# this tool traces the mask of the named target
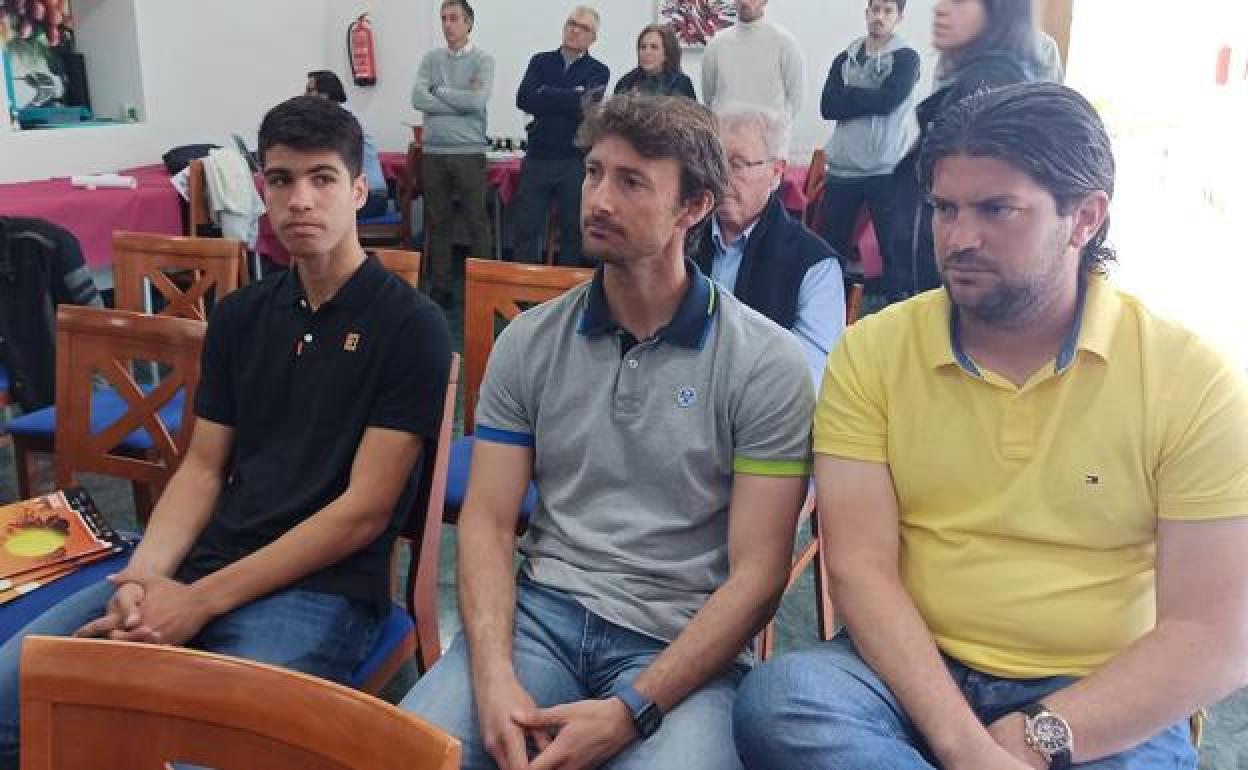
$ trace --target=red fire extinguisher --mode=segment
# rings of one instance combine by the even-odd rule
[[[368,13],[364,13],[349,25],[347,35],[348,55],[354,81],[357,86],[372,86],[376,84],[377,76],[372,25]]]

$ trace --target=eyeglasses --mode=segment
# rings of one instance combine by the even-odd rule
[[[570,18],[565,22],[565,26],[586,34],[591,34],[595,31],[591,26]]]
[[[751,161],[736,157],[728,159],[728,164],[732,172],[736,174],[743,174],[754,168],[758,167],[767,163],[768,159],[763,159]]]

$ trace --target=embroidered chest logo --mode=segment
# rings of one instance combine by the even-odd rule
[[[692,386],[683,386],[677,390],[675,397],[676,403],[683,408],[688,408],[696,404],[697,400],[697,392]]]
[[[343,349],[348,352],[355,352],[358,348],[360,340],[360,334],[355,332],[351,332],[346,335],[344,342]]]
[[[1100,484],[1100,479],[1099,475],[1091,474],[1087,474],[1084,478],[1085,483],[1090,486],[1096,486]]]

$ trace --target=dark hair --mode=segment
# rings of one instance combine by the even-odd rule
[[[287,100],[273,108],[265,115],[259,130],[258,153],[262,166],[268,149],[280,145],[300,152],[319,151],[332,151],[338,154],[353,179],[361,174],[363,149],[363,132],[355,116],[339,105],[317,96],[301,95]]]
[[[920,185],[930,192],[936,162],[951,155],[997,159],[1022,171],[1053,195],[1059,214],[1066,214],[1089,194],[1099,190],[1113,198],[1115,164],[1109,136],[1094,107],[1075,90],[1055,83],[1022,83],[979,92],[950,106],[934,121],[921,147],[919,158]],[[1109,216],[1081,251],[1081,264],[1088,272],[1103,273],[1116,254],[1105,243],[1109,225]]]
[[[726,160],[717,133],[716,118],[707,107],[685,97],[659,96],[636,93],[624,93],[616,96],[589,110],[577,133],[576,145],[585,151],[609,136],[626,140],[641,157],[649,159],[675,159],[680,167],[680,203],[687,204],[706,192],[712,195],[714,206],[721,202],[728,177]]]
[[[1037,58],[1036,49],[1036,29],[1034,25],[1032,10],[1032,0],[981,0],[985,14],[985,26],[979,35],[959,50],[946,54],[942,53],[942,60],[947,59],[950,70],[955,71],[964,63],[990,51],[1015,54],[1026,69],[1034,69]]]
[[[662,71],[668,74],[680,73],[681,69],[681,50],[679,41],[673,28],[667,24],[649,24],[642,28],[638,36],[636,46],[639,48],[645,36],[651,32],[659,35],[664,55]]]
[[[334,102],[339,104],[346,103],[347,97],[342,82],[334,72],[326,70],[317,70],[306,73],[309,79],[313,80],[316,92]]]
[[[468,21],[471,28],[475,26],[475,12],[467,0],[443,0],[440,5],[440,10],[452,6],[456,6],[460,7],[464,16]]]
[[[883,0],[883,2],[890,2],[894,3],[897,7],[899,13],[904,13],[906,5],[907,0]],[[871,4],[874,0],[867,0],[867,7],[869,8]]]

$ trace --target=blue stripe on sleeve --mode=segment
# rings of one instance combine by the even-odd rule
[[[477,439],[503,444],[534,448],[535,444],[534,436],[526,433],[504,430],[478,424],[475,430],[475,435]]]

